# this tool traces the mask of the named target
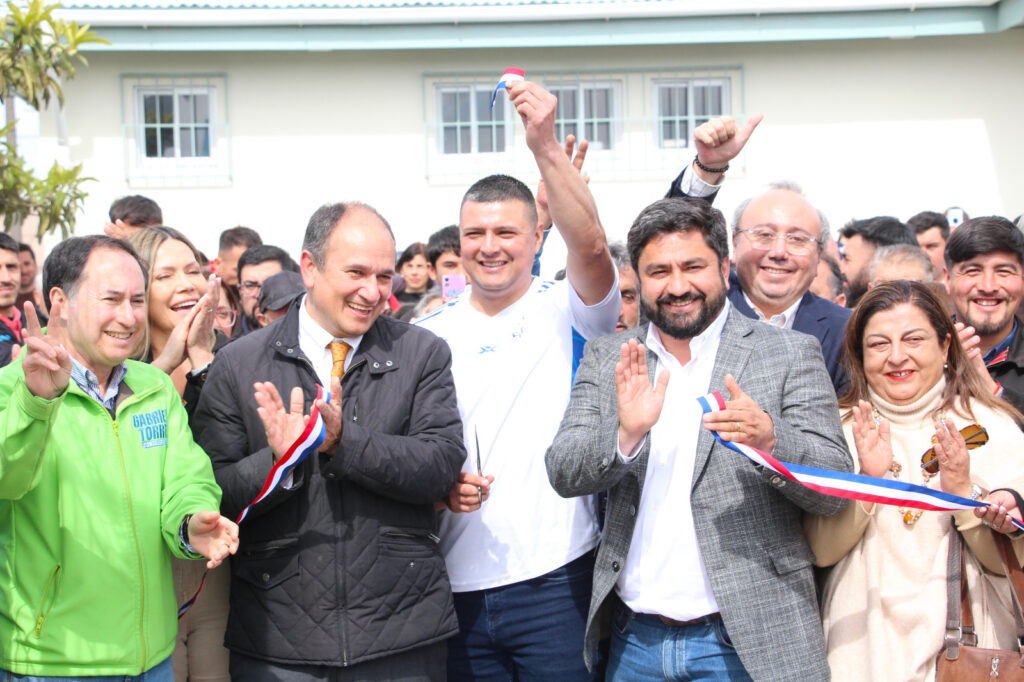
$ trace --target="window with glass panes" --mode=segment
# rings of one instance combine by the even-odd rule
[[[172,90],[140,90],[141,101],[143,149],[146,158],[181,158],[210,157],[213,131],[213,120],[211,114],[212,94],[208,91],[191,88],[176,88]]]
[[[447,86],[440,88],[440,117],[439,121],[441,150],[444,154],[500,153],[507,150],[509,128],[507,117],[508,105],[501,106],[501,102],[492,110],[490,106],[492,91],[491,87],[471,86]]]
[[[656,83],[657,118],[656,123],[659,148],[679,148],[689,146],[693,131],[698,126],[712,118],[731,113],[729,98],[728,81],[724,79],[718,80],[690,80]]]
[[[572,134],[578,138],[589,140],[591,150],[612,149],[616,143],[615,114],[615,88],[609,84],[574,84],[570,85],[557,84],[547,86],[548,90],[558,98],[555,133],[558,140],[564,140],[567,135]]]

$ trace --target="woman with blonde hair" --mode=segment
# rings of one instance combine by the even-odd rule
[[[834,680],[930,680],[935,678],[936,659],[942,647],[946,626],[948,544],[963,536],[966,574],[980,647],[1016,649],[1009,590],[990,529],[1009,534],[1014,530],[1007,514],[1020,515],[1013,493],[1000,488],[1024,489],[1024,435],[1015,422],[1022,417],[1012,406],[991,394],[961,345],[954,324],[935,294],[919,282],[895,281],[875,286],[864,296],[848,322],[844,346],[850,388],[840,401],[846,437],[860,474],[924,485],[958,496],[990,502],[985,511],[931,512],[853,501],[835,517],[806,517],[805,529],[818,566],[835,566],[825,581],[822,608],[828,658]],[[1012,542],[1018,556],[1024,555],[1024,537]]]
[[[128,239],[146,266],[148,281],[147,317],[149,324],[148,336],[137,356],[170,374],[191,418],[209,366],[213,359],[217,335],[214,330],[215,314],[219,301],[220,281],[215,275],[206,280],[201,270],[199,253],[183,234],[172,228],[161,226],[139,230]],[[230,569],[226,564],[209,572],[201,596],[179,621],[178,639],[172,658],[176,682],[231,682],[228,668],[229,654],[223,643],[227,620],[230,579]],[[196,593],[205,572],[204,562],[172,558],[173,575],[178,603],[183,604]]]

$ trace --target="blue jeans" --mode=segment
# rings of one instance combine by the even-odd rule
[[[174,682],[174,675],[170,656],[163,661],[147,671],[139,675],[110,675],[98,676],[64,677],[20,675],[5,671],[0,672],[0,679],[4,682],[69,682],[83,680],[90,682]]]
[[[656,616],[634,613],[615,598],[612,633],[606,679],[611,681],[648,682],[671,680],[719,680],[723,682],[751,680],[736,653],[721,618],[706,618],[700,623],[679,627],[666,625]]]
[[[594,554],[589,553],[543,576],[514,584],[479,591],[455,593],[454,601],[460,627],[459,633],[449,641],[448,680],[455,682],[466,680],[567,680],[589,681],[602,679],[596,665],[594,673],[588,672],[584,664],[583,649],[586,618],[591,594]]]

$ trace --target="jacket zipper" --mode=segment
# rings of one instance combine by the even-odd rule
[[[140,596],[139,601],[139,629],[141,658],[140,673],[145,671],[145,664],[147,656],[144,625],[145,621],[145,590],[143,562],[132,501],[127,468],[120,439],[117,420],[111,418],[112,425],[122,470],[126,496],[129,509],[129,515],[138,563]],[[110,414],[104,409],[104,413]]]
[[[342,557],[342,561],[336,566],[339,588],[342,593],[342,602],[344,603],[345,596],[344,591],[345,588],[343,571],[341,567],[344,565],[344,543],[339,542],[337,546],[341,547]],[[342,667],[347,667],[348,663],[347,656],[347,633],[343,620],[340,626],[342,662]],[[298,359],[310,372],[315,384],[319,384],[319,379],[314,368],[307,358],[301,355]],[[365,362],[365,360],[357,360],[341,378],[342,383],[352,370]]]
[[[59,582],[59,578],[61,570],[61,565],[57,564],[50,572],[47,583],[37,616],[34,630],[34,634],[37,638],[41,637],[42,628],[46,617],[56,601],[56,594]],[[49,601],[49,606],[46,605]]]
[[[339,542],[341,555],[339,583],[342,591],[342,602],[347,604],[347,584],[345,580],[344,571],[342,567],[345,565],[345,542]],[[342,665],[347,667],[348,663],[347,656],[347,630],[344,625],[343,620],[342,631]],[[366,364],[365,358],[360,358],[355,360],[342,377],[341,382],[343,385],[346,379],[359,367]],[[357,422],[356,407],[356,400],[349,398],[352,405],[353,422]],[[342,429],[344,429],[344,417],[342,413]]]

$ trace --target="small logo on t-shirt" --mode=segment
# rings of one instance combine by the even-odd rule
[[[165,408],[132,416],[132,424],[140,433],[142,448],[148,448],[166,446],[166,429],[167,417]]]

